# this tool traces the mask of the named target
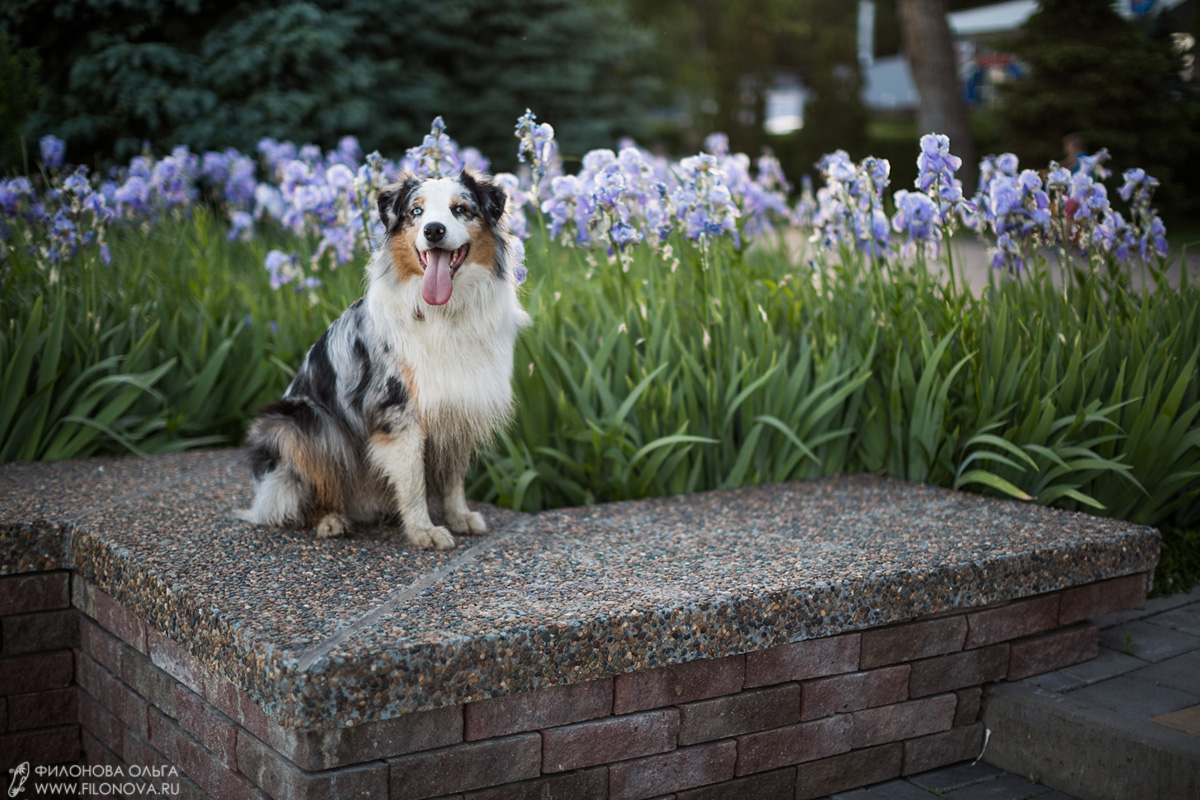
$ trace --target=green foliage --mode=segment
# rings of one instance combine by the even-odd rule
[[[6,33],[0,32],[0,165],[9,164],[24,169],[23,159],[24,141],[23,131],[26,121],[35,108],[39,96],[38,81],[40,66],[39,60],[32,50],[15,48],[11,39]]]
[[[662,495],[846,472],[868,472],[1109,515],[1161,528],[1166,552],[1158,587],[1183,588],[1196,578],[1196,533],[1200,522],[1200,288],[1154,282],[1136,293],[1125,274],[1078,272],[1053,285],[1044,266],[1022,281],[997,281],[981,298],[954,292],[919,262],[907,267],[877,265],[849,253],[814,270],[805,255],[766,241],[740,254],[724,242],[703,249],[677,239],[668,258],[634,246],[622,266],[534,238],[529,244],[530,281],[524,297],[535,324],[519,338],[513,381],[518,404],[513,426],[479,459],[468,483],[472,497],[526,510]],[[310,253],[313,245],[270,230],[253,242],[228,242],[223,226],[203,213],[143,230],[113,228],[111,266],[81,259],[47,273],[13,249],[0,265],[0,370],[7,390],[0,402],[0,459],[61,458],[115,452],[161,452],[217,443],[238,444],[257,405],[278,397],[311,341],[363,288],[358,268],[321,271],[326,286],[316,293],[270,290],[261,259],[272,246]]]
[[[1121,19],[1108,0],[1045,0],[1009,44],[1011,49],[1030,69],[1027,78],[1002,85],[1002,112],[996,116],[998,140],[1009,144],[1022,160],[1040,163],[1064,157],[1062,137],[1075,131],[1082,134],[1091,152],[1106,146],[1114,158],[1113,167],[1119,172],[1134,165],[1143,168],[1163,182],[1155,201],[1168,216],[1177,217],[1193,212],[1200,179],[1193,167],[1200,156],[1200,98],[1177,78],[1182,64],[1168,39]]]
[[[460,137],[490,152],[511,152],[512,121],[528,106],[555,120],[562,148],[577,153],[637,130],[642,121],[645,78],[638,69],[648,38],[631,29],[619,7],[593,0],[459,0],[453,3],[380,3],[375,0],[301,0],[221,4],[197,0],[142,0],[129,2],[12,3],[0,8],[0,31],[7,30],[20,47],[38,51],[43,62],[41,105],[25,139],[52,132],[67,141],[69,158],[76,163],[126,161],[148,142],[161,153],[182,142],[198,151],[233,146],[250,153],[262,136],[333,146],[339,137],[353,131],[367,150],[398,153],[423,136],[432,118],[441,114]],[[0,169],[21,166],[11,154]]]

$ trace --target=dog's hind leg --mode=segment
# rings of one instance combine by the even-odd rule
[[[376,433],[370,440],[368,448],[369,458],[389,480],[394,490],[406,537],[411,544],[422,549],[449,550],[455,548],[455,540],[448,529],[434,525],[430,517],[426,497],[426,482],[424,464],[424,437],[418,425],[408,423],[396,434]]]

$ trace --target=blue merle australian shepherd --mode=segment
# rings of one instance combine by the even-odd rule
[[[399,515],[407,540],[418,548],[444,550],[455,547],[453,534],[485,534],[486,522],[465,503],[464,480],[473,451],[507,423],[512,409],[511,373],[516,335],[530,320],[518,301],[514,274],[520,259],[519,244],[507,233],[505,191],[487,178],[464,171],[458,178],[420,179],[406,175],[380,192],[377,205],[385,233],[384,244],[368,265],[368,289],[317,339],[281,400],[265,406],[248,434],[255,491],[253,506],[240,515],[254,524],[314,528],[321,538],[344,534],[352,524]],[[430,514],[430,505],[441,505],[447,527],[435,526]]]

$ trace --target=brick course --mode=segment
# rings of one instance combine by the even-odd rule
[[[904,664],[890,667],[804,682],[801,707],[801,720],[808,720],[894,703],[907,699],[911,666]]]
[[[587,683],[552,687],[531,692],[466,704],[464,738],[471,741],[568,724],[606,716],[613,712],[613,680],[605,679]]]
[[[739,655],[722,659],[693,661],[654,670],[617,676],[614,682],[614,702],[613,713],[621,714],[738,693],[744,686],[747,656]]]
[[[967,623],[962,615],[909,623],[864,632],[863,637],[861,667],[867,669],[955,652],[962,649],[967,633]]]
[[[69,572],[49,572],[45,573],[4,576],[0,576],[0,616],[68,608],[70,604]]]
[[[345,728],[297,729],[283,726],[265,714],[255,700],[186,649],[145,624],[103,592],[60,571],[43,581],[23,582],[35,599],[0,618],[0,751],[47,764],[73,760],[179,769],[180,797],[205,798],[433,797],[466,800],[545,800],[604,797],[716,800],[758,796],[815,798],[978,756],[983,734],[979,716],[982,684],[1056,669],[1096,654],[1098,629],[1089,623],[1062,623],[1081,613],[1102,613],[1144,599],[1145,576],[1131,576],[1044,596],[938,615],[892,626],[789,644],[761,651],[431,710]],[[12,604],[11,577],[0,577],[0,596]],[[81,610],[39,607],[62,602],[65,595]]]
[[[560,772],[674,750],[680,739],[680,711],[672,708],[590,721],[542,731],[542,771],[546,773]]]
[[[749,688],[855,671],[859,668],[861,634],[853,633],[836,636],[802,641],[752,653],[747,656],[745,688]]]
[[[789,725],[799,721],[801,716],[801,689],[798,683],[786,683],[771,687],[744,691],[736,695],[684,704],[679,709],[680,716],[679,745],[687,745]]]

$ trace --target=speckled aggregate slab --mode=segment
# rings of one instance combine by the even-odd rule
[[[0,467],[0,573],[30,562],[40,534],[60,543],[57,566],[70,566],[252,695],[284,725],[318,726],[354,724],[424,709],[705,658],[712,658],[1021,597],[1151,569],[1158,558],[1158,534],[1151,529],[1089,516],[866,476],[851,476],[524,515],[486,507],[492,534],[467,539],[452,553],[426,553],[409,548],[394,528],[363,529],[344,539],[316,540],[310,532],[254,529],[231,513],[250,501],[249,476],[238,451],[214,451],[146,461],[134,459]]]

